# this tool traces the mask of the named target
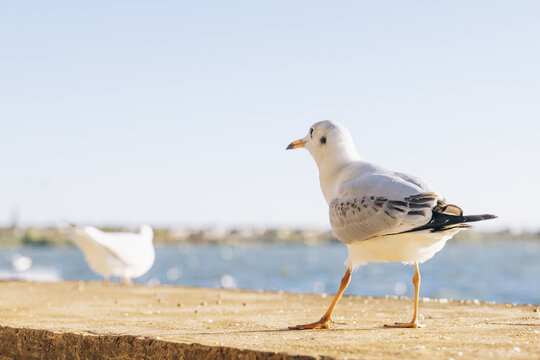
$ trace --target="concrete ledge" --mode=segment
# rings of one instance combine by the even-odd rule
[[[473,301],[467,302],[425,299],[420,304],[420,317],[427,327],[420,329],[387,329],[383,324],[409,320],[412,314],[412,299],[403,299],[344,296],[334,314],[335,323],[327,330],[288,331],[286,326],[318,320],[327,307],[333,296],[162,286],[127,286],[77,282],[44,283],[0,281],[0,359],[261,359],[378,359],[382,358],[447,359],[540,359],[540,311],[538,305],[489,304]]]
[[[228,359],[251,360],[314,360],[312,356],[292,356],[284,354],[251,350],[241,350],[229,347],[216,347],[197,344],[185,344],[132,336],[127,335],[119,336],[80,335],[68,333],[57,334],[47,330],[25,329],[18,329],[7,327],[0,327],[0,359],[129,359],[192,359],[211,360]]]

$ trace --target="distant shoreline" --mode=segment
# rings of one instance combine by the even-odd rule
[[[155,235],[154,244],[229,244],[296,243],[318,244],[338,242],[331,231],[300,229],[270,228],[266,229],[258,228],[245,228],[239,229],[235,228],[223,229],[171,228],[154,228]],[[0,245],[27,246],[44,246],[69,244],[70,242],[67,232],[61,229],[50,227],[13,227],[9,228],[0,228]],[[480,232],[474,231],[461,231],[454,237],[454,241],[478,242],[483,241],[540,241],[540,233],[523,233],[517,234],[509,231],[493,232]],[[126,231],[121,228],[103,227],[103,231]]]

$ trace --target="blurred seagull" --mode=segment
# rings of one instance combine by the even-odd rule
[[[84,253],[87,262],[93,271],[104,276],[104,282],[108,284],[110,275],[123,278],[125,284],[130,284],[132,278],[136,278],[141,276],[147,272],[153,265],[155,257],[155,253],[153,245],[153,231],[151,227],[147,225],[141,225],[139,233],[113,232],[104,232],[92,226],[75,227],[72,239],[75,244],[79,246]]]
[[[458,206],[449,204],[429,185],[420,179],[406,174],[391,171],[361,159],[347,129],[341,124],[331,121],[322,121],[313,125],[306,136],[289,144],[286,149],[306,148],[314,158],[319,169],[319,178],[323,194],[329,206],[329,214],[331,226],[338,239],[347,245],[349,254],[346,273],[341,281],[341,285],[329,308],[320,320],[313,323],[289,327],[297,330],[304,329],[327,328],[336,305],[349,283],[353,269],[368,262],[384,262],[395,261],[415,265],[415,272],[412,281],[415,287],[414,312],[411,322],[384,325],[388,327],[417,328],[423,325],[418,322],[418,302],[420,281],[419,264],[429,259],[444,247],[446,241],[461,230],[471,227],[466,223],[495,218],[495,215],[476,215],[464,216],[462,211]]]

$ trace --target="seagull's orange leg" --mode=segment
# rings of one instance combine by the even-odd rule
[[[419,295],[420,279],[421,279],[419,271],[418,263],[415,263],[415,273],[413,277],[412,281],[415,287],[414,311],[413,318],[410,323],[396,323],[392,325],[385,325],[385,327],[398,328],[418,328],[424,326],[418,322],[418,307]]]
[[[126,276],[127,277],[124,277],[123,281],[124,285],[126,285],[127,286],[132,284],[131,281],[131,279],[130,278]]]
[[[109,284],[110,282],[109,275],[105,275],[103,281],[104,284]]]
[[[326,312],[320,320],[316,322],[302,325],[298,325],[289,327],[290,330],[317,329],[318,328],[328,329],[329,325],[328,325],[331,321],[331,316],[334,310],[334,309],[348,285],[350,281],[352,271],[350,267],[348,267],[345,274],[342,279],[340,287],[332,302],[330,306]]]

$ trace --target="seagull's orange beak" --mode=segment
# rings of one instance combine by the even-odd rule
[[[307,142],[302,139],[299,139],[289,144],[286,148],[286,150],[295,149],[304,147],[306,143]]]

